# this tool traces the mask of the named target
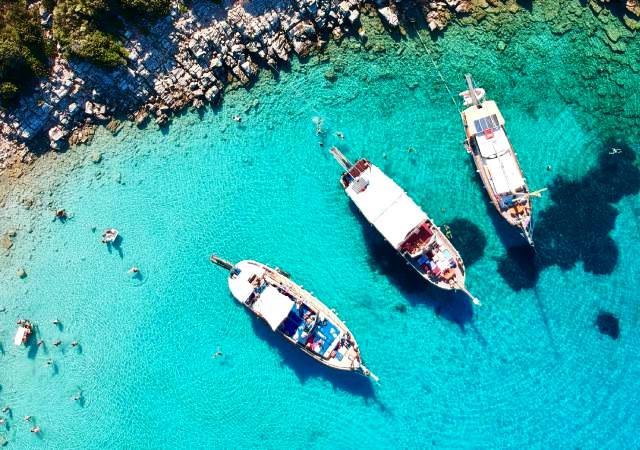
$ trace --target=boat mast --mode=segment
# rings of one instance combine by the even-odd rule
[[[480,106],[479,101],[476,94],[476,90],[473,81],[471,74],[465,74],[465,78],[467,83],[469,95],[473,102],[474,106]]]
[[[353,165],[339,150],[339,149],[334,146],[329,150],[332,155],[337,161],[344,169],[345,171],[349,171],[349,170]]]

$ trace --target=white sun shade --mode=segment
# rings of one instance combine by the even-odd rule
[[[376,228],[395,249],[399,248],[409,233],[415,228],[426,220],[427,216],[413,200],[405,194],[404,194],[387,208],[383,214],[373,223]]]
[[[387,176],[374,164],[359,177],[367,181],[365,190],[360,192],[351,185],[345,191],[366,218],[383,236],[396,250],[405,239],[409,232],[426,220],[427,216],[415,202],[391,179]]]
[[[485,164],[490,176],[491,183],[496,194],[503,194],[516,192],[516,190],[524,186],[524,181],[515,160],[509,152],[498,157],[484,160]]]
[[[282,294],[275,288],[271,286],[267,286],[251,309],[260,314],[269,324],[274,332],[288,315],[292,308],[294,301],[290,298]]]
[[[23,341],[28,333],[28,332],[27,328],[23,327],[19,327],[14,338],[14,344],[17,346],[22,345]]]

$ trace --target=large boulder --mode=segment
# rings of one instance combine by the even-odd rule
[[[395,11],[391,7],[387,6],[388,7],[379,8],[378,11],[379,13],[384,19],[388,25],[395,28],[399,26],[399,19]]]

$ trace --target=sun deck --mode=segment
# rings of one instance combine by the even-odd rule
[[[401,251],[405,257],[409,260],[416,270],[429,277],[436,283],[447,283],[455,281],[457,270],[462,277],[465,274],[459,264],[458,256],[453,248],[449,248],[450,244],[441,240],[433,225],[426,222],[413,232],[401,246]]]

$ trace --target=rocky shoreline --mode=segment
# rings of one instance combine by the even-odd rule
[[[367,39],[358,24],[362,8],[375,8],[391,28],[399,27],[398,8],[395,4],[385,6],[367,3],[363,0],[302,0],[266,6],[257,1],[219,7],[208,1],[195,2],[189,11],[181,12],[178,3],[174,3],[171,15],[157,22],[146,34],[132,29],[125,32],[128,59],[126,67],[107,72],[85,62],[70,61],[56,55],[49,78],[42,81],[30,97],[22,99],[17,108],[0,112],[0,169],[4,169],[17,159],[28,160],[31,156],[31,150],[49,147],[57,151],[70,144],[86,142],[93,132],[86,125],[105,124],[117,117],[127,116],[141,126],[150,118],[162,126],[168,122],[171,114],[189,106],[197,108],[218,102],[225,86],[232,83],[247,86],[255,80],[261,67],[276,71],[295,55],[302,58],[325,45],[329,38],[339,39],[346,34],[359,34],[362,39]],[[468,11],[471,0],[432,0],[424,3],[425,16],[431,29],[443,28],[453,13]]]
[[[31,96],[23,99],[15,109],[0,111],[0,170],[10,168],[15,162],[29,162],[37,151],[48,148],[60,150],[71,144],[86,142],[91,138],[96,125],[104,124],[117,130],[119,118],[127,117],[141,126],[151,120],[163,127],[170,119],[171,115],[188,107],[198,108],[219,102],[225,87],[231,84],[249,86],[257,77],[261,69],[277,71],[295,56],[302,58],[323,47],[330,38],[338,40],[347,35],[357,36],[366,45],[366,35],[360,21],[361,14],[377,14],[388,28],[405,34],[403,24],[412,20],[407,11],[418,12],[418,18],[432,31],[443,30],[454,16],[501,7],[520,8],[516,0],[419,0],[415,3],[359,0],[296,0],[286,3],[270,2],[268,6],[260,1],[218,6],[207,0],[194,2],[190,10],[181,12],[179,3],[174,3],[171,14],[158,22],[146,33],[130,28],[125,34],[128,57],[127,65],[113,71],[105,71],[85,62],[69,61],[58,55],[54,60],[49,78],[42,81]],[[630,28],[639,26],[640,2],[628,0],[625,5],[629,13],[624,23]],[[600,3],[609,4],[608,0],[590,0],[591,9],[601,8]]]

